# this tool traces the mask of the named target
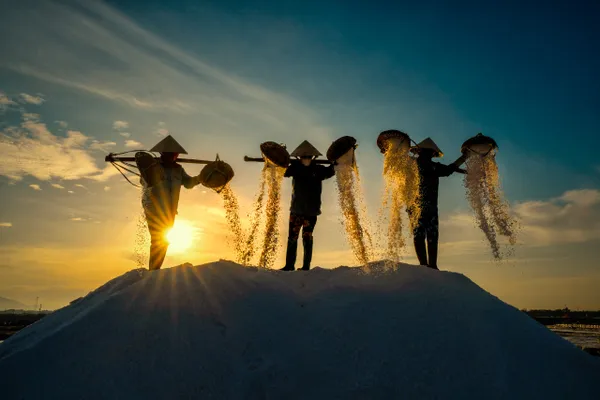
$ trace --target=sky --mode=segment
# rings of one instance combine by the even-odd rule
[[[498,160],[502,189],[522,227],[514,257],[495,263],[482,233],[475,227],[460,175],[442,179],[440,187],[440,269],[462,273],[499,298],[519,308],[600,309],[600,272],[597,256],[600,243],[600,134],[600,56],[597,50],[600,28],[596,25],[600,4],[580,1],[541,5],[531,1],[508,2],[264,1],[23,1],[5,6],[0,21],[0,133],[0,295],[33,305],[37,296],[46,309],[59,307],[136,266],[135,251],[141,209],[139,192],[103,160],[107,153],[149,148],[171,133],[193,157],[211,159],[218,155],[236,170],[231,185],[238,198],[245,227],[262,166],[243,162],[243,155],[259,156],[259,144],[270,139],[293,149],[306,138],[323,153],[334,140],[347,134],[358,139],[357,159],[370,220],[375,222],[383,188],[382,159],[375,142],[380,131],[400,128],[417,142],[431,136],[445,153],[441,162],[450,163],[459,156],[462,142],[480,131],[499,142]],[[165,266],[188,262],[195,264],[233,258],[221,196],[200,186],[182,193],[178,220],[193,228],[193,247],[186,252],[169,251]],[[341,224],[334,179],[324,182],[323,210],[316,227],[313,266],[356,265]],[[285,241],[291,182],[284,181],[280,235]],[[285,249],[280,245],[277,265],[283,266]],[[187,173],[199,174],[200,166],[185,165]],[[407,249],[405,262],[416,263],[412,249]]]

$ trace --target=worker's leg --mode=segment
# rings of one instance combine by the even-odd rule
[[[428,264],[429,268],[438,269],[437,262],[438,254],[439,232],[439,221],[437,212],[434,214],[430,215],[428,219],[427,230],[427,242],[428,256],[429,260]]]
[[[303,218],[300,216],[294,214],[290,214],[289,227],[286,256],[286,265],[280,270],[287,271],[292,271],[295,269],[295,265],[297,253],[298,240],[303,223]]]
[[[428,266],[427,259],[427,251],[425,242],[426,238],[426,232],[424,222],[422,217],[415,222],[413,230],[414,246],[417,257],[420,265],[424,266]]]
[[[302,234],[303,240],[304,254],[302,270],[309,270],[312,258],[313,248],[313,234],[317,221],[317,216],[304,217]]]
[[[165,221],[165,218],[159,215],[154,215],[154,213],[147,212],[146,215],[151,242],[149,260],[149,270],[156,270],[160,269],[164,261],[168,248],[168,243],[165,237],[167,230],[172,227],[174,221]]]

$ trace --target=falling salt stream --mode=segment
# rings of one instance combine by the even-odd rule
[[[464,182],[467,192],[467,197],[475,215],[475,219],[479,227],[484,233],[490,245],[494,258],[498,260],[502,259],[504,255],[509,255],[514,251],[512,246],[516,245],[517,221],[510,216],[508,202],[504,199],[500,187],[498,169],[494,153],[485,157],[473,156],[468,157],[466,161],[467,173],[464,178]],[[507,254],[501,254],[497,233],[508,238],[510,246],[507,250]]]
[[[385,183],[385,193],[382,203],[382,210],[388,210],[387,249],[386,258],[397,263],[405,251],[406,241],[403,233],[405,212],[409,207],[412,211],[410,220],[417,221],[420,211],[417,200],[419,191],[419,176],[418,167],[414,158],[409,156],[409,146],[403,146],[403,138],[387,140],[387,149],[384,155],[384,162],[383,171]]]
[[[352,149],[337,160],[336,171],[336,177],[339,203],[348,241],[356,258],[362,265],[366,265],[371,257],[372,250],[369,241],[370,236],[365,228],[365,224],[361,223],[361,214],[357,205],[364,204],[356,187],[358,183],[358,171],[355,167],[354,156],[354,150]]]
[[[244,236],[239,215],[239,205],[235,194],[228,183],[221,192],[221,195],[223,199],[226,218],[229,226],[230,242],[232,240],[237,262],[241,262],[244,256]]]
[[[143,206],[139,212],[136,224],[136,238],[134,248],[134,257],[137,267],[146,267],[149,261],[150,234],[149,234],[147,222]],[[145,197],[145,191],[150,189],[143,188],[140,192],[140,200],[143,204]]]
[[[264,239],[261,253],[258,265],[265,268],[272,268],[276,258],[277,254],[279,234],[278,225],[281,207],[280,201],[281,190],[285,169],[272,164],[267,161],[265,164],[270,164],[262,171],[266,176],[267,195],[266,212],[266,220],[264,232],[262,236]]]
[[[249,217],[250,221],[250,228],[246,237],[240,262],[243,265],[249,265],[256,251],[255,239],[257,238],[257,234],[262,218],[262,209],[263,209],[267,172],[268,165],[265,163],[264,167],[261,174],[259,189],[252,208],[252,213]]]
[[[149,259],[148,251],[150,244],[150,236],[148,230],[145,214],[144,214],[143,210],[139,213],[136,225],[136,238],[134,248],[134,259],[138,268],[146,267],[148,263]]]
[[[359,220],[361,224],[367,249],[369,250],[369,259],[372,259],[374,255],[373,251],[374,245],[373,247],[372,237],[370,233],[372,229],[368,215],[366,203],[359,169],[357,164],[354,159],[353,164],[354,174],[356,181],[353,187],[355,203],[358,205]]]

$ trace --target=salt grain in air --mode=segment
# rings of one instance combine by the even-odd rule
[[[392,261],[398,262],[405,251],[406,242],[403,232],[405,224],[405,214],[407,207],[412,209],[411,219],[414,223],[418,219],[420,212],[418,200],[420,178],[416,160],[409,155],[409,146],[402,146],[402,139],[388,139],[387,144],[387,149],[384,155],[384,162],[383,173],[385,184],[385,190],[382,202],[382,215],[387,211],[387,247],[386,258]],[[412,226],[411,220],[408,225]],[[384,219],[384,215],[379,219]]]
[[[149,259],[150,236],[144,210],[142,208],[139,213],[136,225],[136,237],[134,247],[134,259],[138,267],[142,267],[147,266]],[[143,188],[140,192],[141,196],[141,201],[143,202],[145,197],[144,192],[148,188]]]
[[[243,265],[249,265],[257,249],[255,239],[257,238],[257,234],[262,218],[262,213],[264,201],[266,184],[266,171],[267,165],[265,164],[261,173],[259,188],[252,207],[252,212],[249,216],[250,224],[249,230],[244,243],[240,263]]]
[[[239,215],[239,204],[236,196],[229,184],[227,184],[220,193],[223,199],[226,219],[229,227],[229,241],[235,252],[237,262],[240,262],[243,257],[243,253],[244,237],[241,223]]]
[[[259,253],[258,266],[271,269],[276,259],[279,243],[279,225],[281,210],[281,191],[285,169],[272,163],[267,158],[262,169],[258,193],[255,198],[250,217],[250,225],[245,235],[239,226],[238,244],[236,248],[236,254],[239,262],[243,265],[250,265],[256,253]],[[258,242],[258,237],[262,238],[262,242]]]
[[[259,261],[259,266],[267,268],[272,268],[277,255],[279,234],[278,226],[281,207],[280,200],[281,190],[285,169],[272,164],[267,161],[264,171],[267,189],[266,218],[265,227],[263,235],[264,240]]]
[[[467,173],[464,178],[464,184],[467,191],[467,196],[475,217],[478,226],[483,232],[490,245],[493,257],[498,260],[514,253],[514,245],[516,245],[518,225],[516,220],[510,215],[508,202],[504,198],[500,186],[498,168],[494,153],[484,157],[473,155],[467,158],[466,163]],[[509,245],[504,255],[500,250],[497,234],[508,238]]]
[[[342,214],[343,222],[345,227],[347,239],[357,260],[363,265],[367,264],[372,256],[372,247],[370,244],[370,236],[367,229],[360,211],[360,205],[364,203],[358,187],[359,183],[359,179],[358,170],[355,166],[354,157],[354,150],[351,150],[337,160],[337,165],[335,166],[338,197],[339,204]]]

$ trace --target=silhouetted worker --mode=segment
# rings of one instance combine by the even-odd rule
[[[192,177],[187,174],[181,165],[176,162],[179,154],[188,154],[185,150],[173,137],[169,135],[153,147],[150,152],[160,152],[160,159],[151,161],[139,158],[140,153],[136,154],[136,161],[142,175],[140,181],[144,187],[142,202],[151,238],[151,244],[149,262],[149,270],[161,269],[169,244],[166,238],[167,231],[173,227],[177,211],[181,186],[190,189],[201,183],[199,175]],[[144,177],[150,181],[146,181]]]
[[[292,160],[284,176],[293,178],[292,185],[293,189],[290,212],[289,229],[286,258],[286,265],[280,270],[287,271],[294,271],[297,254],[298,239],[302,229],[304,254],[302,270],[309,270],[312,258],[313,244],[313,233],[318,217],[321,213],[322,181],[335,175],[334,163],[328,167],[313,163],[313,160],[322,154],[312,145],[308,141],[304,141],[291,154],[297,160]]]
[[[427,138],[410,150],[417,155],[417,163],[420,177],[419,198],[420,216],[416,222],[411,219],[413,231],[415,249],[420,265],[427,266],[434,269],[438,269],[437,262],[439,231],[438,208],[438,198],[439,178],[449,176],[455,172],[465,173],[454,163],[449,165],[445,165],[432,160],[433,157],[443,157],[443,153],[431,138]],[[408,211],[412,218],[414,214],[414,210],[410,208]]]

